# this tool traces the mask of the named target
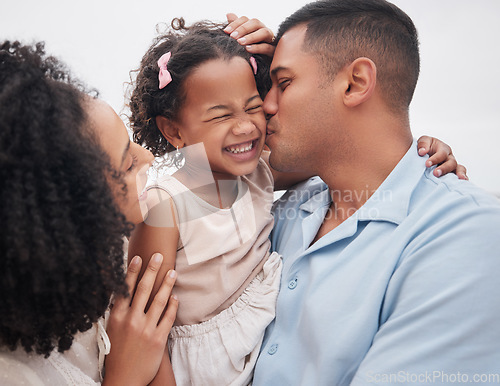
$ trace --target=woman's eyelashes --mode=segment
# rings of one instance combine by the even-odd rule
[[[136,155],[135,154],[131,154],[131,161],[130,165],[127,169],[127,172],[131,172],[135,167],[137,165],[137,161],[138,159]]]

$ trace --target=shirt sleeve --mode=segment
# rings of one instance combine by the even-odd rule
[[[422,230],[406,247],[388,285],[380,316],[379,328],[367,353],[352,381],[351,385],[382,384],[436,384],[500,382],[500,288],[498,280],[500,276],[500,209],[490,207],[450,216],[443,214],[447,219],[425,224]]]

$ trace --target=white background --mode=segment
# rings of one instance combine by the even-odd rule
[[[438,137],[451,145],[459,161],[468,167],[468,175],[474,183],[500,196],[500,42],[500,0],[394,0],[414,21],[419,32],[421,47],[421,74],[412,105],[410,118],[414,135],[428,134]],[[73,71],[75,75],[89,85],[98,89],[102,98],[107,101],[119,112],[123,110],[123,94],[130,70],[136,68],[143,54],[155,35],[155,26],[159,23],[169,23],[173,17],[183,16],[188,23],[202,19],[224,22],[227,11],[259,18],[275,31],[284,18],[308,2],[307,0],[255,1],[219,0],[215,3],[201,0],[164,1],[136,0],[88,0],[79,2],[59,0],[2,0],[0,15],[0,39],[17,39],[27,42],[45,39],[47,51],[63,59]]]

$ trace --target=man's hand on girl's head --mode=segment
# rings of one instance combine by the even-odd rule
[[[226,16],[229,23],[227,27],[223,30],[235,39],[242,45],[246,47],[247,51],[253,54],[262,54],[272,57],[274,53],[275,47],[273,44],[275,39],[273,32],[268,28],[258,19],[250,19],[245,16],[239,17],[233,13],[228,13]]]

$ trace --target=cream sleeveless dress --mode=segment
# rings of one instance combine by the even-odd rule
[[[269,235],[273,225],[273,218],[270,212],[273,200],[273,181],[271,173],[265,162],[261,159],[256,170],[251,174],[238,178],[238,195],[232,206],[227,209],[216,208],[198,197],[172,176],[164,176],[153,185],[152,189],[160,189],[168,193],[173,199],[180,236],[175,268],[178,274],[174,291],[179,299],[179,308],[176,321],[169,340],[169,349],[177,385],[245,385],[251,382],[255,364],[267,325],[273,320],[281,273],[281,257],[275,253],[270,254]]]

